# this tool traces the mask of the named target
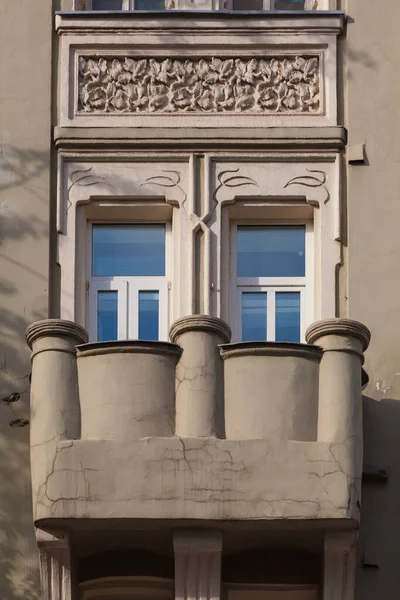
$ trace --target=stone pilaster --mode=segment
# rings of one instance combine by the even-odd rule
[[[356,549],[357,533],[353,531],[347,532],[329,533],[325,535],[324,552],[324,571],[323,600],[354,600],[355,575],[356,565]]]
[[[174,532],[175,572],[175,600],[220,600],[221,592],[221,568],[222,534],[218,531],[197,531],[182,530]]]
[[[72,600],[71,556],[68,535],[58,538],[37,529],[36,536],[40,559],[41,600]]]

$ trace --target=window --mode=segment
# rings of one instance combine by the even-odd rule
[[[168,318],[168,288],[166,268],[166,260],[168,232],[166,224],[114,224],[94,223],[89,227],[90,243],[89,254],[90,260],[89,299],[88,303],[89,327],[90,338],[95,341],[124,340],[128,339],[167,340]]]
[[[233,10],[242,10],[246,11],[257,10],[303,10],[307,7],[305,7],[306,0],[233,0]]]
[[[308,292],[311,279],[311,245],[309,241],[312,227],[304,224],[294,225],[246,225],[238,224],[233,226],[232,239],[232,271],[233,275],[231,295],[233,322],[233,328],[236,333],[236,339],[242,341],[270,341],[299,342],[304,339],[304,333],[309,320],[306,315],[312,310]]]
[[[165,10],[165,0],[86,0],[86,10],[101,11],[135,10],[152,11]]]

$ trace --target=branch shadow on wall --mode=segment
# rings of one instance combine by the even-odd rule
[[[20,426],[29,419],[29,394],[30,364],[29,351],[25,342],[25,329],[31,321],[47,317],[47,279],[40,264],[35,267],[31,244],[42,241],[48,248],[48,221],[49,185],[43,186],[43,171],[49,170],[49,154],[31,150],[21,151],[10,146],[2,148],[0,159],[0,263],[2,267],[0,285],[0,471],[1,477],[0,508],[0,597],[4,600],[37,600],[39,593],[38,566],[33,524],[30,478],[29,425]]]

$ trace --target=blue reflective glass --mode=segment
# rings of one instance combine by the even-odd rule
[[[104,225],[98,224],[93,226],[93,276],[165,276],[165,225]]]
[[[149,11],[154,10],[165,10],[165,0],[135,0],[135,10],[145,10]]]
[[[159,338],[159,292],[155,291],[139,291],[139,339],[157,341]]]
[[[118,292],[114,291],[99,291],[98,294],[97,317],[97,329],[98,333],[97,337],[98,341],[105,341],[116,340],[118,336]]]
[[[275,0],[275,10],[304,10],[304,8],[305,0]]]
[[[237,277],[305,277],[305,226],[264,226],[239,226],[237,244]]]
[[[265,341],[267,336],[267,293],[251,293],[244,292],[242,295],[242,341]]]
[[[92,10],[104,11],[121,10],[122,10],[122,0],[92,0]]]
[[[300,342],[300,292],[278,292],[275,297],[276,305],[276,341],[289,342]]]

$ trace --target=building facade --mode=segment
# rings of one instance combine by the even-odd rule
[[[400,587],[397,571],[397,452],[398,352],[396,197],[399,186],[395,80],[398,52],[395,30],[397,3],[387,0],[384,8],[371,0],[80,0],[42,1],[39,6],[21,0],[5,3],[0,10],[3,79],[0,108],[1,355],[1,430],[2,460],[0,594],[6,600],[129,600],[146,597],[169,599],[340,600],[397,597]]]

